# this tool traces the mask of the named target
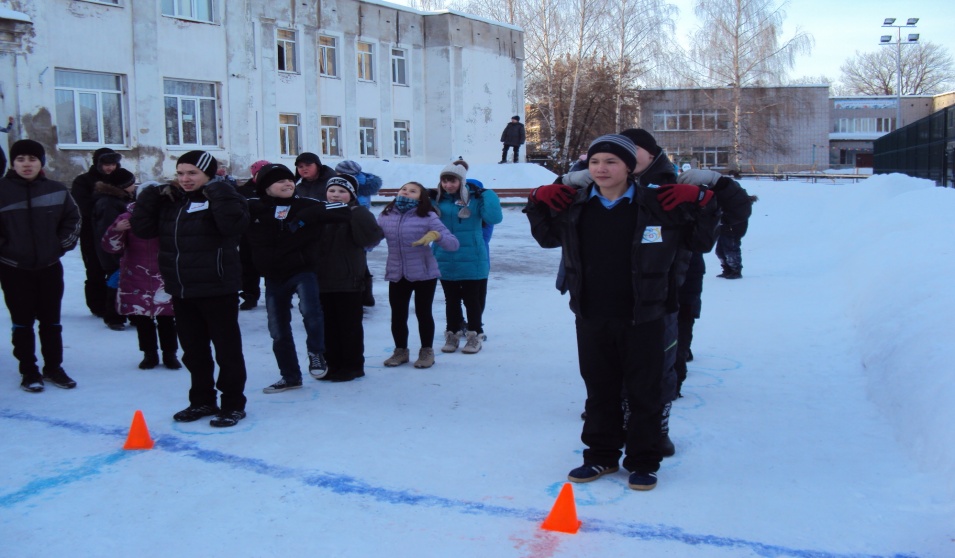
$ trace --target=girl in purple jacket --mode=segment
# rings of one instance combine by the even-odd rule
[[[424,186],[416,182],[409,182],[400,188],[395,199],[385,207],[379,217],[378,222],[384,233],[388,248],[385,277],[389,284],[389,300],[392,312],[391,326],[395,347],[394,354],[384,362],[384,366],[393,367],[409,362],[408,330],[409,305],[413,293],[415,297],[415,310],[421,343],[418,359],[413,365],[417,368],[430,368],[434,363],[433,343],[435,328],[432,307],[437,281],[441,275],[430,245],[434,241],[447,252],[459,249],[459,241],[449,231],[441,221],[433,207]]]
[[[119,315],[129,316],[130,322],[135,325],[138,335],[139,348],[145,356],[139,365],[140,369],[154,369],[160,362],[158,350],[162,349],[162,364],[169,369],[181,369],[181,364],[177,357],[178,346],[177,333],[171,296],[166,293],[158,262],[159,248],[159,238],[143,239],[132,233],[129,222],[135,203],[127,205],[127,212],[119,215],[100,240],[103,251],[109,254],[121,254],[116,309]]]

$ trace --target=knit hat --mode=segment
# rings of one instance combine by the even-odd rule
[[[295,167],[302,163],[309,164],[315,164],[321,166],[322,164],[318,155],[310,152],[303,152],[296,158],[295,163]]]
[[[294,180],[294,175],[289,168],[281,164],[267,164],[260,169],[256,175],[256,191],[261,196],[265,195],[267,189],[272,185],[281,180]]]
[[[467,169],[462,165],[451,163],[442,169],[440,176],[450,175],[459,178],[463,186],[465,184],[466,180]]]
[[[104,164],[116,164],[118,165],[122,157],[122,155],[109,148],[100,148],[93,152],[93,164],[97,167]]]
[[[439,176],[453,176],[459,178],[461,184],[458,192],[459,200],[458,205],[463,206],[458,216],[462,218],[468,218],[470,215],[470,211],[467,207],[469,203],[469,190],[467,186],[466,178],[467,168],[460,164],[452,163],[443,168]],[[443,188],[439,185],[437,191],[436,202],[441,200],[443,192]]]
[[[270,162],[266,160],[259,160],[254,162],[250,167],[251,176],[253,180],[261,168],[265,166],[270,164]]]
[[[215,177],[218,169],[218,165],[217,161],[209,152],[196,150],[185,153],[179,157],[176,164],[190,164],[196,167],[211,179]]]
[[[124,189],[135,183],[135,176],[129,171],[122,168],[118,168],[113,172],[105,176],[102,180],[106,183],[119,188]]]
[[[33,140],[27,139],[23,139],[15,142],[10,149],[10,160],[12,161],[21,155],[28,155],[33,156],[40,160],[41,166],[45,164],[45,150],[41,144]]]
[[[661,151],[661,149],[652,135],[644,129],[638,128],[632,128],[623,131],[619,134],[628,138],[637,146],[654,155],[658,155]]]
[[[357,162],[350,160],[346,160],[337,164],[335,168],[336,172],[341,175],[345,175],[345,174],[354,176],[362,172],[362,168]]]
[[[514,116],[512,116],[512,120],[520,121],[520,116],[516,115]]]
[[[586,155],[589,161],[596,153],[610,153],[620,158],[631,172],[636,168],[636,146],[628,137],[617,134],[608,134],[597,138],[591,144]]]
[[[338,186],[344,188],[350,192],[353,200],[357,200],[357,182],[353,176],[346,174],[342,174],[342,175],[330,178],[327,183],[326,188],[333,186]]]

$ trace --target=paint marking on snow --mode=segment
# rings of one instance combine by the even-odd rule
[[[354,495],[372,498],[380,502],[396,505],[442,508],[466,514],[514,518],[536,523],[543,521],[547,514],[547,510],[507,507],[425,494],[416,491],[391,489],[372,485],[352,476],[342,474],[298,469],[273,464],[261,459],[250,458],[202,448],[198,443],[170,435],[157,437],[155,449],[181,454],[209,463],[224,464],[235,468],[286,481],[295,479],[304,485],[324,490],[340,495]],[[681,543],[686,545],[746,549],[760,556],[791,556],[797,558],[916,558],[913,554],[880,555],[830,552],[818,550],[792,548],[737,538],[703,534],[686,533],[678,527],[640,523],[598,520],[585,518],[579,533],[606,533],[634,539]],[[49,490],[85,478],[100,474],[104,468],[117,462],[127,456],[140,455],[132,452],[117,452],[90,458],[83,466],[63,475],[30,481],[24,488],[0,497],[0,507],[11,507]],[[124,439],[128,433],[122,428],[111,428],[40,416],[25,412],[0,409],[0,418],[44,424],[82,434],[106,435]]]

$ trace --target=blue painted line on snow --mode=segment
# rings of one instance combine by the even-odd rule
[[[62,474],[32,480],[19,490],[8,494],[0,495],[0,508],[8,508],[64,486],[102,474],[104,469],[130,456],[129,452],[119,451],[108,454],[93,456],[87,459],[82,465]]]
[[[269,477],[284,480],[296,480],[305,485],[329,491],[339,495],[355,495],[372,498],[383,503],[455,510],[467,514],[514,518],[536,523],[542,522],[548,513],[544,510],[507,507],[375,486],[351,476],[341,474],[302,470],[273,464],[261,459],[238,456],[215,450],[202,449],[197,443],[171,435],[165,435],[155,440],[155,448],[186,455],[208,463],[223,464]],[[639,523],[616,522],[594,519],[584,519],[580,532],[607,533],[639,540],[678,542],[686,545],[745,549],[765,557],[791,556],[797,558],[917,558],[914,554],[875,555],[792,548],[732,537],[687,533],[677,527]],[[104,467],[118,461],[131,452],[119,452],[94,458],[83,467],[61,477],[34,481],[11,495],[0,497],[0,506],[7,507],[26,500],[50,488],[63,485],[98,473]],[[77,433],[103,435],[125,438],[127,432],[120,428],[109,428],[40,416],[25,412],[0,409],[0,418],[28,421],[66,429]]]

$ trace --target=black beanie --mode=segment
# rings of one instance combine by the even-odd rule
[[[636,168],[636,146],[628,137],[616,134],[608,134],[597,138],[593,141],[588,150],[587,155],[588,161],[595,153],[610,153],[620,158],[631,172]]]
[[[266,191],[270,186],[279,181],[287,179],[294,180],[294,175],[291,170],[281,164],[270,164],[262,167],[256,174],[255,184],[257,193],[261,196],[266,195]]]
[[[637,146],[654,155],[658,155],[661,151],[661,149],[652,135],[644,129],[638,128],[632,128],[620,132],[620,135],[626,136],[628,138]]]
[[[188,152],[179,157],[176,164],[190,164],[196,167],[210,178],[214,178],[218,169],[218,164],[215,158],[208,152],[195,150]]]
[[[40,160],[41,166],[45,165],[45,151],[43,146],[39,143],[33,140],[27,139],[23,139],[15,142],[10,149],[10,158],[11,162],[15,160],[17,156],[24,155],[28,155],[33,156]]]
[[[135,176],[129,171],[123,168],[119,168],[107,175],[103,179],[103,181],[111,185],[124,189],[135,183]]]
[[[295,167],[302,163],[309,164],[315,164],[320,167],[322,165],[319,157],[315,153],[307,152],[303,152],[296,158],[295,163]]]
[[[340,174],[329,179],[326,187],[337,186],[344,188],[349,191],[352,196],[352,201],[357,200],[357,181],[353,176],[346,174]]]
[[[93,152],[93,163],[97,168],[103,164],[116,164],[118,165],[122,157],[122,155],[109,148],[100,148]]]

